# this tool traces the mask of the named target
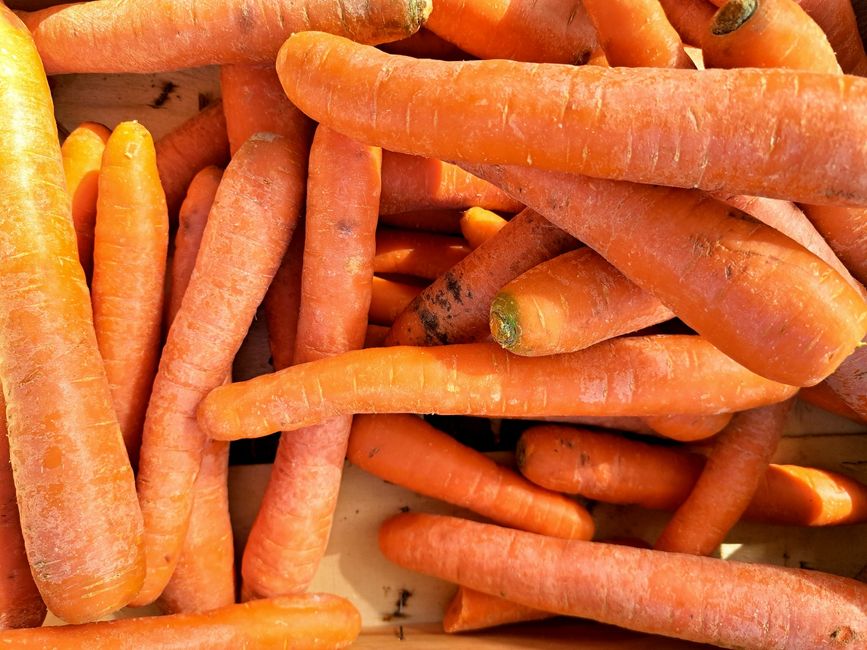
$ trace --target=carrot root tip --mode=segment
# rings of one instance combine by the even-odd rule
[[[504,348],[510,350],[518,345],[521,335],[521,329],[517,319],[518,305],[511,295],[504,293],[499,293],[492,302],[490,312],[490,328],[493,339]]]
[[[719,9],[714,17],[711,27],[711,34],[718,36],[723,36],[734,32],[747,22],[754,13],[758,5],[758,0],[731,0]]]

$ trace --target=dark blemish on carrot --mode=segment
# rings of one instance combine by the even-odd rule
[[[381,448],[375,447],[368,452],[368,458],[372,458],[379,453],[380,449]]]
[[[581,52],[579,52],[575,58],[574,63],[576,65],[584,65],[588,63],[592,54],[592,50],[586,49]]]
[[[438,341],[441,344],[449,344],[449,339],[448,335],[442,332],[439,327],[439,318],[427,308],[423,308],[419,310],[419,317],[425,332],[425,341],[430,342]]]
[[[589,454],[585,452],[581,452],[580,457],[580,462],[581,466],[585,466],[589,464],[590,460],[590,456]]]
[[[170,98],[171,93],[177,89],[177,85],[171,81],[165,81],[162,86],[159,94],[149,106],[155,109],[161,108],[167,103]]]
[[[733,268],[731,264],[726,264],[724,271],[725,277],[728,281],[732,278],[733,274]]]
[[[574,442],[571,440],[564,438],[560,438],[559,442],[561,446],[572,449],[574,446]]]
[[[212,96],[206,93],[201,93],[201,91],[198,95],[198,108],[200,111],[205,109],[207,107],[214,101]]]
[[[830,638],[843,644],[848,644],[857,639],[857,636],[851,628],[846,626],[836,628],[831,634]]]
[[[444,280],[446,288],[457,303],[462,303],[461,292],[461,284],[459,279],[450,271],[445,274]]]
[[[407,513],[410,511],[410,507],[405,505],[406,506],[403,506],[399,509],[401,513]]]
[[[345,221],[338,221],[335,227],[340,234],[346,236],[351,236],[354,231],[353,225],[349,222]]]

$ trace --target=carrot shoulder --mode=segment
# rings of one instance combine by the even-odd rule
[[[554,616],[554,614],[506,600],[502,598],[464,587],[459,585],[455,595],[448,605],[443,617],[443,629],[447,634],[487,628],[517,622],[546,619]]]
[[[475,206],[463,212],[459,223],[461,232],[469,245],[474,250],[501,230],[506,225],[507,220],[495,213],[480,207]]]

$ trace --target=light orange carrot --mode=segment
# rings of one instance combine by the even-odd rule
[[[715,10],[714,6],[706,0],[659,0],[670,22],[685,43],[693,46],[700,47],[705,32],[713,17]]]
[[[291,366],[294,356],[301,297],[301,282],[305,236],[305,227],[302,219],[295,231],[282,261],[264,299],[264,308],[267,325],[272,364],[276,371]]]
[[[643,420],[659,435],[672,439],[686,442],[706,439],[718,433],[726,427],[733,417],[733,413],[719,413],[721,414],[699,416],[691,415],[672,415],[648,417]]]
[[[478,248],[483,242],[488,240],[501,230],[509,222],[494,212],[476,206],[469,209],[462,214],[460,221],[460,230],[469,245],[472,249]]]
[[[374,272],[384,274],[397,274],[414,276],[427,279],[433,279],[447,271],[465,257],[471,251],[466,241],[461,238],[435,234],[391,229],[379,229],[376,235],[376,255],[374,259]]]
[[[511,623],[546,619],[554,616],[554,614],[520,604],[475,590],[460,586],[455,595],[448,605],[443,618],[443,629],[447,634],[488,628]]]
[[[403,39],[379,45],[379,49],[389,53],[420,58],[429,58],[445,60],[459,60],[473,58],[458,47],[429,30],[422,27],[417,32]]]
[[[451,234],[461,234],[460,224],[461,212],[457,210],[445,209],[433,209],[429,210],[421,210],[390,214],[380,213],[379,224],[409,230],[418,230],[436,233]]]
[[[372,323],[391,326],[419,294],[423,287],[374,276],[372,286],[372,295],[369,310],[369,319]]]

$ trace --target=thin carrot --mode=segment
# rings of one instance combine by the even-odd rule
[[[24,540],[34,579],[49,610],[65,620],[78,622],[96,619],[125,605],[141,586],[144,573],[141,516],[135,494],[133,473],[123,445],[93,327],[89,295],[78,254],[49,87],[29,33],[13,13],[0,3],[0,42],[4,51],[0,74],[0,132],[15,136],[3,138],[0,152],[0,282],[0,375],[3,383],[11,461]]]
[[[461,234],[460,226],[461,212],[457,210],[447,209],[432,209],[430,210],[418,210],[392,214],[380,213],[379,224],[398,228],[412,230],[419,230],[436,233],[449,234]]]
[[[376,348],[351,352],[213,390],[199,407],[199,424],[209,437],[225,440],[263,436],[278,430],[289,431],[338,415],[357,413],[407,412],[474,415],[492,417],[530,417],[560,415],[650,415],[670,413],[714,413],[748,408],[789,398],[796,389],[758,377],[734,362],[698,336],[671,336],[616,338],[575,353],[534,358],[511,355],[494,344],[482,343],[444,346]]]
[[[169,331],[146,416],[138,480],[139,497],[145,521],[147,569],[146,584],[133,602],[139,606],[153,601],[160,595],[172,574],[182,546],[192,504],[192,486],[199,468],[206,439],[195,423],[194,412],[203,395],[223,382],[259,305],[282,259],[300,212],[306,169],[284,137],[262,134],[249,139],[227,167],[208,220],[195,267],[179,311]]]
[[[308,115],[355,138],[401,152],[459,162],[524,165],[612,179],[841,205],[867,205],[867,175],[839,173],[840,169],[858,170],[867,164],[867,80],[787,70],[671,70],[530,64],[504,60],[447,62],[393,56],[337,36],[312,32],[291,35],[278,56],[277,68],[288,97]],[[352,110],[359,105],[377,107],[373,112]],[[469,90],[483,101],[466,102]],[[684,137],[685,133],[713,134],[713,137]],[[768,141],[776,144],[769,154]]]
[[[476,206],[465,211],[460,220],[460,230],[469,245],[473,250],[499,232],[508,222],[507,220],[492,211]]]
[[[293,364],[301,297],[301,283],[305,237],[305,229],[303,218],[295,231],[279,268],[264,298],[264,308],[267,325],[272,364],[275,370],[280,370]]]
[[[824,384],[863,420],[867,420],[867,340],[865,340],[859,348],[843,362],[837,370],[825,380]]]
[[[825,382],[824,382],[808,388],[802,388],[798,394],[799,398],[813,405],[845,418],[858,422],[867,422],[862,418],[841,398],[832,390],[828,386]]]
[[[634,284],[591,249],[584,247],[564,254],[533,267],[501,288],[490,304],[490,328],[493,339],[511,352],[526,356],[538,356],[579,350],[606,339],[611,338],[671,319],[675,315],[657,299]]]
[[[718,433],[726,427],[733,417],[733,413],[722,413],[713,415],[680,415],[676,414],[661,416],[645,417],[645,422],[659,435],[676,440],[686,442],[706,439]]]
[[[347,647],[358,637],[361,625],[359,612],[347,599],[327,594],[305,594],[227,606],[210,612],[114,620],[77,626],[47,627],[0,633],[0,644],[25,650],[41,650],[49,647],[58,650],[136,650],[140,648],[158,648],[181,647],[193,650],[263,650],[273,648],[296,648],[300,650],[327,650]]]
[[[147,129],[136,122],[123,122],[115,128],[106,144],[99,179],[99,194],[94,238],[92,296],[94,324],[99,347],[112,393],[112,400],[130,460],[135,468],[138,459],[145,414],[157,366],[160,349],[169,226],[165,197],[160,183],[153,140]]]
[[[457,60],[473,58],[452,43],[442,38],[433,32],[422,27],[417,32],[403,39],[379,45],[379,49],[389,53],[420,58],[430,58],[444,60]]]
[[[72,131],[63,143],[61,150],[67,187],[72,203],[72,216],[77,238],[79,260],[87,278],[91,277],[92,269],[93,243],[99,171],[105,146],[111,132],[103,125],[92,122],[86,122],[81,124]]]
[[[636,630],[722,646],[776,649],[795,648],[844,647],[867,635],[867,586],[851,579],[813,571],[745,563],[576,540],[565,540],[448,517],[410,513],[388,519],[380,528],[379,547],[388,559],[402,566],[539,609],[590,619]]]
[[[433,209],[457,209],[477,206],[509,212],[519,211],[523,207],[490,183],[477,178],[454,165],[437,160],[385,151],[383,156],[380,214],[390,214]]]
[[[706,0],[659,0],[671,24],[679,34],[683,42],[693,46],[700,47],[705,32],[713,17],[715,10],[714,6]]]
[[[372,286],[372,295],[369,310],[369,321],[376,324],[391,326],[395,321],[421,292],[423,287],[374,276]]]
[[[476,341],[487,333],[491,301],[502,286],[534,266],[575,246],[574,239],[531,210],[525,210],[514,218],[495,236],[480,246],[423,290],[395,320],[386,342],[391,345],[433,345]]]
[[[376,255],[373,262],[376,273],[409,275],[427,279],[433,279],[442,274],[459,262],[471,251],[463,238],[404,230],[380,229],[376,235]]]
[[[483,629],[511,623],[546,619],[555,616],[552,613],[523,605],[459,585],[457,592],[447,606],[443,619],[443,630],[447,633],[455,633]]]
[[[593,522],[587,510],[573,500],[537,487],[510,469],[500,466],[483,454],[461,444],[447,434],[436,429],[422,419],[412,415],[360,415],[354,419],[347,456],[354,465],[387,481],[421,494],[469,509],[503,525],[550,536],[577,539],[591,539],[594,531]]]
[[[173,0],[155,14],[149,5],[130,0],[97,0],[93,2],[77,2],[33,12],[18,12],[31,31],[48,74],[95,72],[158,72],[215,64],[264,63],[273,60],[280,46],[290,34],[313,29],[340,34],[359,42],[378,43],[404,38],[417,30],[431,11],[430,0],[384,0],[363,3],[308,0],[299,3],[286,0],[253,5],[242,0],[199,2],[195,0]]]

